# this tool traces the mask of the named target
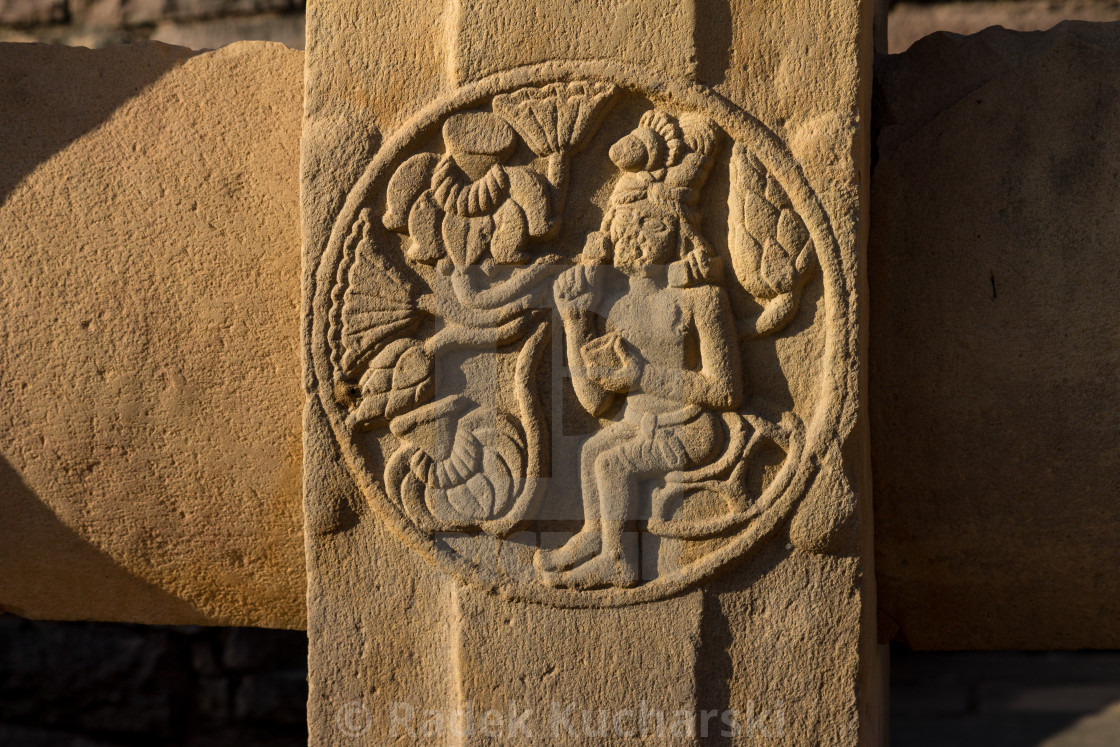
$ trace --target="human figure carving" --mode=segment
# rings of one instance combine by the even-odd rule
[[[580,263],[561,274],[554,283],[555,300],[566,331],[568,360],[575,392],[584,408],[600,417],[621,406],[621,417],[586,441],[581,454],[581,479],[584,528],[560,549],[538,551],[535,563],[545,583],[576,588],[635,585],[640,575],[623,549],[624,526],[637,506],[641,481],[705,464],[717,456],[725,438],[718,412],[736,409],[743,400],[737,335],[728,297],[717,284],[721,264],[699,232],[699,218],[695,208],[716,144],[716,128],[701,116],[676,119],[656,109],[644,115],[638,128],[612,146],[609,157],[623,173],[616,184],[600,231],[589,235]]]

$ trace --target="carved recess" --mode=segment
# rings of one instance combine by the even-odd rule
[[[633,70],[603,62],[526,68],[468,85],[424,111],[383,147],[349,195],[313,278],[313,313],[308,336],[315,385],[348,464],[379,517],[433,562],[473,584],[512,596],[570,607],[627,604],[672,594],[748,554],[786,523],[810,489],[826,454],[836,454],[854,419],[852,349],[854,318],[846,271],[826,216],[796,163],[771,132],[715,95],[694,86],[654,86]]]

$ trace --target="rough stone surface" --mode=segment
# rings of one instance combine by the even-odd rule
[[[888,29],[888,48],[890,53],[903,53],[917,40],[936,32],[947,32],[959,34],[973,34],[993,26],[1022,31],[1047,30],[1066,20],[1108,22],[1120,20],[1120,3],[1115,0],[1062,0],[1056,3],[1049,0],[997,0],[976,2],[968,0],[959,2],[904,2],[895,4],[890,10]]]
[[[304,464],[309,574],[310,737],[313,745],[443,735],[464,744],[517,741],[515,710],[536,738],[584,742],[644,732],[663,742],[718,737],[737,721],[741,743],[776,734],[793,744],[878,744],[866,443],[861,414],[861,241],[871,6],[838,0],[822,10],[789,3],[777,14],[742,3],[692,4],[533,2],[532,12],[503,14],[494,2],[385,3],[318,2],[310,5],[303,150],[305,418]]]
[[[302,55],[275,44],[242,44],[202,56],[160,43],[104,51],[0,44],[0,153],[0,228],[6,249],[0,280],[0,516],[0,606],[27,617],[298,626],[304,623],[299,416],[297,152]]]
[[[1028,34],[993,29],[969,38],[936,35],[883,62],[877,73],[878,160],[873,179],[873,223],[869,265],[873,338],[871,365],[877,573],[881,607],[902,638],[917,648],[1114,648],[1120,646],[1120,501],[1120,407],[1120,332],[1115,313],[1120,260],[1114,244],[1120,228],[1114,197],[1120,187],[1120,145],[1114,125],[1120,116],[1120,25],[1067,23],[1049,32]]]

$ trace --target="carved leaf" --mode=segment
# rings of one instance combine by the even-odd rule
[[[414,409],[431,398],[433,391],[432,373],[433,367],[432,361],[419,342],[405,338],[389,344],[370,363],[360,382],[362,400],[349,419],[356,425],[366,427],[374,423],[395,418]]]
[[[399,232],[405,231],[413,205],[422,193],[429,188],[434,171],[439,159],[435,154],[421,153],[411,157],[400,166],[389,181],[386,194],[387,208],[383,218],[383,223],[387,229]]]
[[[792,259],[782,244],[769,237],[765,242],[759,272],[770,288],[779,294],[788,293],[792,288],[795,277]]]
[[[790,322],[796,313],[802,288],[813,267],[813,245],[808,229],[779,182],[760,160],[740,143],[733,147],[731,162],[731,186],[729,200],[729,243],[735,273],[745,289],[763,305],[764,310],[754,324],[753,335],[758,336],[774,333]]]

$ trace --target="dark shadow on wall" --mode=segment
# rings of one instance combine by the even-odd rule
[[[697,52],[697,69],[699,81],[704,84],[712,86],[723,83],[730,64],[733,27],[729,0],[695,0],[696,25],[694,38]]]
[[[104,122],[127,101],[197,53],[189,49],[157,43],[148,43],[96,50],[80,47],[0,42],[0,129],[4,138],[0,163],[0,205],[21,181],[40,164]]]
[[[0,614],[0,744],[24,747],[287,747],[306,745],[307,653],[306,637],[302,632],[244,628],[173,627],[79,622],[35,622]]]
[[[891,645],[891,744],[918,747],[1089,747],[1120,744],[1120,651],[1045,652],[991,651],[979,652],[915,652],[898,643]]]
[[[737,631],[733,608],[764,577],[771,573],[787,555],[774,537],[758,554],[747,554],[726,567],[704,590],[699,640],[694,669],[697,696],[696,711],[717,714],[706,719],[702,716],[699,725],[702,744],[738,744],[739,740],[725,716],[732,710],[745,711],[753,706],[739,700],[735,691],[736,661],[731,651],[743,649],[742,631]]]
[[[152,623],[205,624],[212,621],[194,606],[134,576],[65,525],[24,482],[19,473],[4,457],[0,455],[0,610],[31,618],[67,620],[77,619]]]

